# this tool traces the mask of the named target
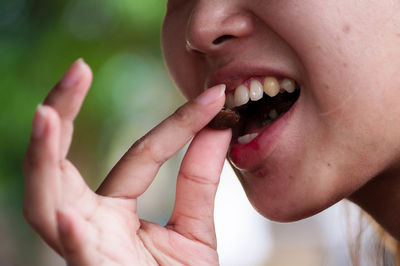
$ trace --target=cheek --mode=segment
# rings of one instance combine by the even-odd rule
[[[206,66],[195,54],[188,52],[186,48],[185,29],[186,22],[183,16],[173,16],[175,17],[166,16],[163,26],[162,35],[162,40],[163,54],[165,62],[171,77],[177,87],[187,99],[191,99],[200,94],[203,90],[206,71]]]
[[[386,21],[394,13],[386,2],[374,3],[374,9],[369,8],[370,4],[341,0],[320,2],[311,0],[303,0],[300,5],[293,1],[288,0],[276,2],[278,8],[286,12],[276,13],[272,19],[268,21],[275,31],[279,33],[292,46],[299,58],[306,74],[305,83],[314,90],[306,92],[315,99],[314,104],[318,104],[320,112],[328,112],[340,105],[357,90],[363,90],[363,80],[373,77],[377,70],[381,71],[383,66],[398,56],[388,58],[386,51],[382,51],[382,47],[388,47],[388,43],[394,43],[393,40],[384,40],[382,35],[394,35],[384,31],[382,21]],[[296,24],[296,31],[293,30],[292,26]],[[281,21],[288,21],[282,24]]]

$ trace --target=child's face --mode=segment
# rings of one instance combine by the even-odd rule
[[[231,145],[229,158],[240,170],[240,180],[250,200],[260,213],[271,219],[282,221],[296,220],[314,214],[356,191],[366,182],[396,162],[400,149],[400,21],[400,1],[340,0],[315,1],[311,0],[170,0],[163,28],[163,49],[168,68],[178,87],[187,98],[192,98],[214,83],[226,83],[229,91],[252,78],[260,79],[270,75],[280,78],[291,77],[301,86],[300,97],[292,108],[282,117],[269,126],[254,131],[261,132],[249,145]]]

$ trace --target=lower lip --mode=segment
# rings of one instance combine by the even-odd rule
[[[266,126],[261,129],[259,135],[249,143],[245,144],[234,144],[230,147],[229,156],[231,161],[237,168],[250,170],[250,169],[254,168],[272,152],[281,136],[284,130],[289,123],[292,117],[297,105],[298,100],[284,115],[270,124]]]

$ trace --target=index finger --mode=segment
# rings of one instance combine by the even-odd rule
[[[225,85],[219,85],[205,91],[195,99],[180,107],[176,112],[161,123],[142,138],[133,144],[131,147],[111,171],[100,187],[97,192],[102,195],[116,197],[136,198],[142,194],[150,185],[162,164],[176,153],[198,132],[221,110],[225,100]]]

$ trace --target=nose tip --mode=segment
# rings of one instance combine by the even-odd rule
[[[253,24],[251,16],[249,14],[242,12],[231,13],[223,8],[218,9],[214,7],[213,9],[201,8],[194,10],[187,26],[186,37],[187,46],[188,50],[204,53],[208,53],[217,50],[225,44],[236,39],[245,37],[251,34],[253,30]]]

